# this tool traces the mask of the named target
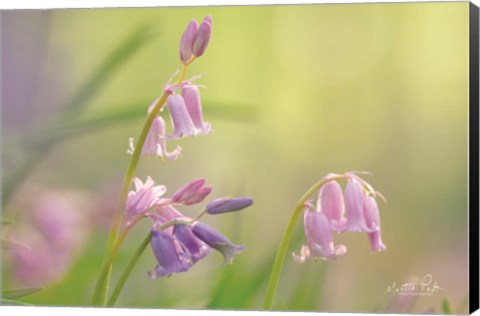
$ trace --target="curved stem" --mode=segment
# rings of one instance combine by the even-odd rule
[[[119,197],[117,209],[109,234],[104,263],[102,268],[102,272],[97,282],[91,303],[94,305],[99,305],[101,300],[101,305],[105,306],[109,283],[110,279],[113,260],[116,254],[112,256],[114,247],[118,248],[123,240],[120,241],[119,234],[124,213],[128,194],[141,154],[145,141],[153,121],[166,102],[168,95],[164,92],[159,99],[147,117],[143,127],[124,177]],[[180,75],[176,83],[177,84],[184,80],[188,64],[183,66]]]
[[[130,274],[137,262],[140,257],[150,242],[152,236],[150,232],[149,232],[145,239],[144,239],[135,253],[129,262],[127,266],[121,276],[110,297],[106,306],[110,307],[114,306],[114,305],[126,282]]]
[[[104,295],[104,290],[102,287],[106,280],[110,272],[110,268],[113,261],[119,249],[121,244],[125,238],[129,230],[125,230],[119,237],[114,245],[111,250],[111,251],[106,259],[102,269],[92,296],[92,304],[98,304],[101,296]]]
[[[264,310],[271,310],[272,308],[278,285],[282,268],[285,260],[289,245],[297,222],[302,212],[305,203],[309,197],[323,185],[328,182],[344,178],[343,174],[324,178],[313,185],[298,201],[293,211],[279,245],[273,266],[268,285],[264,305]]]

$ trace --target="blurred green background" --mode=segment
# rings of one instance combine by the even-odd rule
[[[277,309],[346,312],[387,311],[395,298],[385,290],[394,282],[401,284],[431,274],[443,291],[431,296],[417,297],[410,312],[441,312],[442,301],[447,298],[455,312],[466,313],[468,304],[467,160],[468,104],[468,2],[316,5],[20,11],[2,11],[3,79],[4,96],[2,104],[4,216],[22,221],[22,202],[36,197],[23,192],[32,184],[54,190],[73,190],[87,195],[92,207],[85,211],[91,220],[89,237],[64,277],[22,301],[40,305],[87,305],[99,270],[108,232],[97,225],[97,202],[109,191],[112,204],[130,156],[126,154],[128,137],[138,137],[148,104],[160,94],[167,78],[179,67],[178,42],[189,19],[213,15],[213,37],[207,52],[189,68],[189,75],[206,74],[198,81],[209,88],[202,91],[205,120],[213,124],[214,133],[176,141],[184,149],[181,160],[164,163],[152,158],[143,159],[137,173],[143,180],[148,174],[172,193],[182,184],[204,176],[214,188],[212,198],[228,195],[246,195],[255,198],[254,206],[241,213],[204,219],[234,241],[248,248],[230,266],[219,268],[221,257],[215,252],[186,273],[151,281],[145,273],[156,264],[149,249],[134,270],[117,304],[123,307],[261,309],[273,257],[296,200],[315,182],[328,173],[367,169],[375,175],[364,177],[389,200],[380,204],[383,239],[389,250],[371,255],[366,234],[354,233],[339,235],[335,240],[345,244],[349,252],[336,260],[297,264],[288,256],[283,272],[276,301]],[[114,267],[114,281],[150,226],[146,220],[129,236]],[[3,252],[3,287],[15,286],[8,252]],[[300,222],[290,251],[298,252],[303,238]]]

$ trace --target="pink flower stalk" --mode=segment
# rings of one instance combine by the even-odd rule
[[[347,250],[344,245],[334,245],[333,238],[333,233],[328,218],[325,213],[317,210],[312,210],[310,206],[306,205],[304,209],[304,219],[305,237],[308,244],[301,247],[300,255],[293,254],[294,260],[300,263],[305,262],[308,258],[319,259],[317,258],[328,259],[334,259],[337,257],[345,254]]]
[[[356,173],[350,172],[343,175],[330,173],[323,179],[329,182],[322,185],[319,190],[316,206],[312,205],[310,201],[305,202],[304,215],[304,226],[307,245],[302,246],[300,254],[292,254],[296,262],[303,262],[309,258],[333,259],[346,253],[346,247],[341,245],[334,246],[332,232],[367,232],[370,243],[371,252],[382,251],[386,249],[380,234],[380,219],[378,207],[375,198],[379,196],[384,199],[382,195],[364,180],[358,177]],[[343,198],[342,189],[335,179],[339,178],[347,179],[347,183]]]
[[[177,146],[172,152],[168,152],[166,146],[166,129],[165,122],[162,117],[156,117],[153,122],[146,139],[141,153],[142,156],[149,155],[161,158],[161,159],[176,160],[179,156],[181,152],[181,147]],[[134,149],[134,139],[130,137],[129,142],[130,149],[126,152],[133,155]]]
[[[128,194],[126,206],[127,212],[127,219],[126,226],[130,226],[135,218],[141,217],[146,215],[146,212],[153,208],[157,204],[161,203],[161,197],[166,191],[166,187],[163,185],[156,186],[153,180],[149,176],[144,184],[139,178],[134,178],[133,182],[136,189],[131,191]]]
[[[182,36],[180,43],[180,58],[183,64],[190,62],[193,57],[197,58],[201,56],[205,51],[208,46],[211,37],[212,29],[212,17],[207,15],[202,22],[198,28],[197,23],[195,19],[192,19],[187,26],[187,27]]]

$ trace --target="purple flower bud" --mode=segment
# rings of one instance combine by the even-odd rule
[[[205,187],[204,186],[206,179],[200,179],[191,182],[181,188],[172,196],[171,200],[176,203],[181,203],[185,205],[191,205],[196,204],[202,202],[207,195],[211,193],[212,187],[209,186]]]
[[[209,43],[211,37],[212,29],[212,20],[211,16],[207,16],[202,22],[199,27],[192,47],[192,51],[195,56],[196,57],[200,57],[205,51]]]
[[[159,201],[161,196],[166,192],[166,187],[162,185],[158,186],[155,186],[154,181],[148,176],[146,181],[144,184],[139,178],[134,178],[133,181],[135,187],[135,191],[129,191],[126,205],[127,213],[127,226],[132,217],[138,216],[143,214],[155,205]]]
[[[192,230],[195,236],[204,242],[211,247],[217,250],[223,255],[224,259],[222,266],[226,263],[231,263],[233,260],[236,254],[241,252],[245,250],[245,246],[235,245],[230,241],[223,235],[209,226],[203,223],[198,222],[193,225]]]
[[[169,160],[174,160],[178,158],[181,152],[181,147],[177,146],[172,152],[168,152],[166,146],[166,133],[165,121],[160,117],[156,117],[153,122],[144,144],[141,155],[143,156],[150,155],[162,158],[166,158]],[[134,151],[134,141],[132,137],[129,141],[130,141],[130,148],[127,152],[132,155]]]
[[[185,250],[188,251],[194,263],[200,260],[206,256],[209,252],[209,247],[204,243],[197,238],[195,236],[192,231],[191,227],[184,225],[175,225],[174,231],[174,235],[177,240],[183,245]]]
[[[153,279],[164,276],[169,276],[172,274],[187,271],[191,265],[191,261],[187,254],[182,250],[180,245],[174,239],[171,235],[163,231],[152,230],[151,248],[156,258],[158,263],[154,270],[148,272],[149,276]]]
[[[203,118],[201,100],[198,87],[194,85],[185,87],[182,91],[182,96],[184,100],[187,110],[193,123],[197,129],[201,131],[201,133],[206,133],[210,132],[211,128],[211,124],[203,122]]]
[[[187,63],[188,61],[192,56],[192,49],[195,38],[197,34],[198,29],[196,20],[192,19],[189,23],[181,38],[180,45],[180,58],[183,64]]]
[[[174,138],[180,138],[186,136],[193,136],[198,133],[187,110],[184,100],[181,95],[173,94],[167,98],[167,104],[170,114],[173,126],[174,126]]]
[[[327,217],[331,225],[333,230],[341,231],[346,228],[346,220],[344,217],[344,203],[342,190],[339,184],[335,181],[330,181],[332,182],[328,182],[321,187],[318,194],[317,205],[317,210],[323,212]]]
[[[315,210],[311,211],[307,206],[304,211],[304,222],[305,236],[308,244],[303,246],[299,255],[293,254],[295,261],[302,263],[306,261],[309,257],[327,259],[334,259],[337,257],[346,253],[346,247],[343,245],[334,246],[333,235],[328,218],[324,213]]]
[[[210,202],[206,205],[205,209],[207,213],[213,215],[241,210],[253,204],[253,198],[220,198]]]

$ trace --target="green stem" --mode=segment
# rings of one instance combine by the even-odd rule
[[[298,201],[294,209],[278,248],[268,285],[264,305],[264,310],[271,310],[276,293],[280,277],[281,272],[286,256],[295,227],[304,207],[304,204],[311,195],[323,185],[328,182],[344,178],[343,174],[326,178],[324,178],[313,185]]]
[[[116,246],[118,249],[123,240],[118,239],[128,194],[140,157],[145,141],[153,121],[165,103],[168,97],[167,93],[163,93],[147,117],[146,121],[143,126],[141,133],[138,139],[131,159],[125,174],[120,192],[117,210],[109,234],[104,263],[91,300],[92,305],[101,305],[105,306],[108,292],[108,288],[110,281],[112,265],[116,252],[112,256],[113,250]],[[177,84],[184,80],[186,73],[186,69],[189,65],[183,65],[180,75],[176,83]]]
[[[114,305],[128,278],[130,274],[137,262],[140,257],[150,242],[152,236],[150,232],[142,242],[128,264],[125,270],[121,276],[110,297],[106,306],[110,307],[114,306]]]

